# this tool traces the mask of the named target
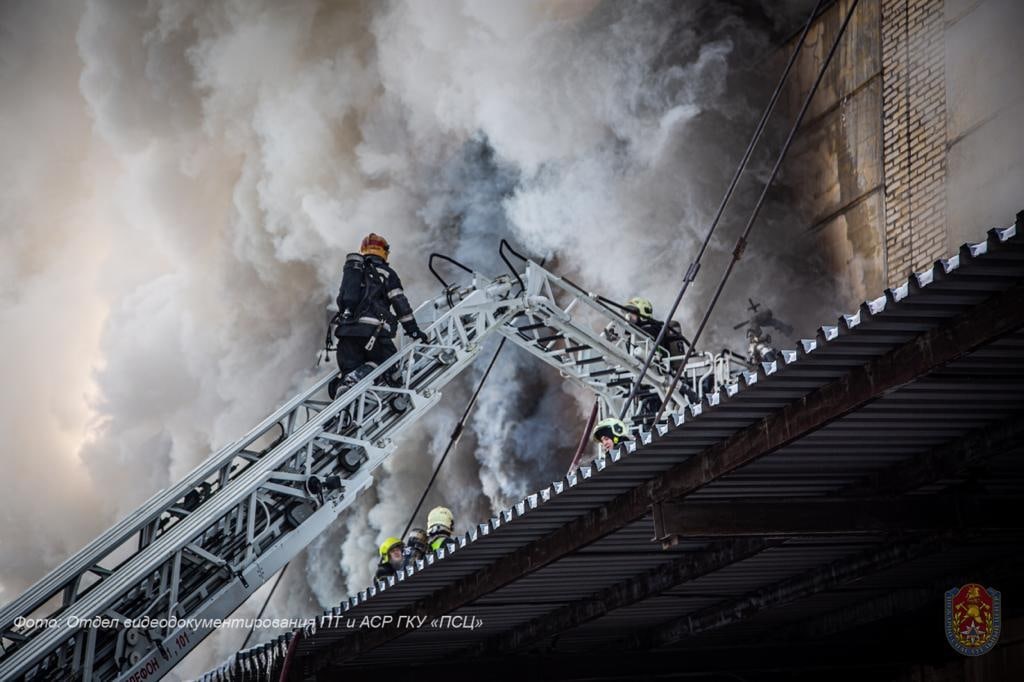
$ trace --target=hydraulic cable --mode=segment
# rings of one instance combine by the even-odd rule
[[[646,375],[669,328],[671,322],[689,286],[695,279],[700,268],[701,261],[709,245],[713,235],[731,198],[773,111],[813,23],[824,0],[818,0],[806,22],[795,47],[768,102],[724,195],[697,254],[686,270],[681,287],[634,384],[619,414],[619,418],[623,419],[640,389],[642,381]],[[666,402],[672,394],[671,389],[666,395]]]
[[[693,351],[693,347],[699,339],[730,277],[746,246],[754,224],[771,186],[806,114],[828,67],[851,20],[859,0],[852,0],[843,22],[839,29],[811,87],[804,99],[800,110],[778,155],[768,178],[740,236],[737,240],[730,260],[720,280],[693,338],[693,343],[685,352],[668,390],[667,396],[671,396]],[[654,421],[656,423],[660,420],[668,403],[666,398],[659,409]]]
[[[451,308],[454,304],[452,293],[457,289],[457,285],[449,285],[434,268],[434,259],[440,259],[446,261],[456,266],[471,275],[474,274],[472,269],[455,259],[445,255],[436,252],[429,255],[428,262],[428,269],[441,284],[444,288],[444,292],[447,303]]]
[[[255,620],[259,621],[262,617],[273,595],[281,581],[288,567],[290,562],[284,565],[278,573],[277,577],[262,605]],[[244,650],[247,646],[255,631],[255,621],[253,625],[249,630],[240,650]]]
[[[451,451],[460,438],[469,414],[476,402],[478,397],[506,342],[503,336],[485,371],[477,385],[462,415],[453,429],[449,441],[424,490],[400,538],[406,538],[430,490],[436,479],[443,464]]]
[[[599,401],[595,400],[587,422],[576,451],[568,469],[568,475],[573,474],[577,468],[590,439],[590,435],[595,423],[598,412]]]
[[[525,285],[522,280],[515,267],[513,266],[504,252],[506,249],[521,260],[527,263],[528,259],[513,249],[506,239],[502,238],[499,244],[499,256],[508,268],[520,286],[521,291],[525,291]]]
[[[436,270],[433,263],[435,259],[440,259],[450,263],[472,275],[473,271],[467,266],[453,258],[439,253],[434,252],[429,255],[428,262],[428,269],[447,291],[451,286],[441,276]]]

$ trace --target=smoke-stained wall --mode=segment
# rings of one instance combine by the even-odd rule
[[[805,239],[819,249],[837,279],[836,308],[849,311],[866,298],[876,296],[885,285],[884,193],[882,159],[882,88],[880,4],[875,0],[861,0],[822,81],[783,168],[781,187],[792,200],[802,220]],[[809,32],[792,78],[785,91],[784,107],[780,107],[780,118],[794,119],[824,60],[850,5],[850,0],[843,0],[829,4]],[[796,42],[796,36],[775,59],[779,71]]]
[[[928,268],[934,260],[952,254],[962,242],[982,239],[985,229],[1008,224],[1024,205],[1024,94],[1024,56],[1014,43],[1024,25],[1024,4],[1010,0],[860,0],[845,40],[831,65],[785,168],[783,182],[806,226],[808,236],[821,247],[840,284],[836,301],[848,308],[892,285],[902,284],[910,273]],[[830,38],[851,0],[832,2],[812,29],[792,85],[787,90],[789,114],[795,115],[801,97],[820,67]],[[785,55],[775,57],[780,69]]]

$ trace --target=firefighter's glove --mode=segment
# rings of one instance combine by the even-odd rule
[[[407,336],[417,341],[424,343],[428,343],[429,341],[427,335],[423,331],[418,328],[414,328],[414,329],[407,331]]]

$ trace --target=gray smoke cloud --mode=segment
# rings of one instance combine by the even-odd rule
[[[411,301],[419,303],[438,288],[424,267],[427,252],[444,250],[484,272],[498,274],[497,241],[504,236],[595,290],[620,300],[642,292],[666,311],[763,100],[766,84],[751,56],[770,54],[779,27],[752,10],[729,4],[478,2],[403,3],[87,1],[80,5],[55,2],[7,4],[0,15],[0,88],[1,151],[10,162],[0,170],[0,309],[4,454],[0,598],[9,600],[88,539],[240,433],[314,376],[309,365],[323,334],[324,307],[336,291],[343,258],[370,229],[387,235]],[[443,501],[463,531],[564,473],[590,403],[526,354],[509,347],[497,363],[467,430],[419,515]],[[415,427],[358,504],[293,562],[269,613],[301,615],[335,604],[371,580],[377,542],[402,530],[486,361],[446,390],[444,402]],[[741,318],[750,291],[773,292],[781,276],[799,287],[830,284],[787,239],[788,212],[776,205],[765,212],[765,237],[752,246],[757,266],[744,269],[721,313],[728,323]],[[194,675],[239,646],[244,633],[218,632],[192,655],[176,674]],[[678,316],[690,329],[714,278],[705,276]],[[716,240],[704,272],[715,273],[732,239]],[[739,346],[742,338],[719,324],[707,342]],[[795,303],[783,311],[795,325],[818,312]],[[242,609],[255,614],[266,588]],[[752,184],[741,189],[739,203],[749,203]],[[765,172],[759,158],[750,183]]]

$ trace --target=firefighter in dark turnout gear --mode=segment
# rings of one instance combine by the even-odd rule
[[[635,297],[629,300],[625,306],[629,321],[652,338],[656,339],[662,328],[663,322],[653,317],[653,304],[647,299]],[[682,334],[680,323],[672,319],[659,347],[671,356],[677,357],[683,355],[689,342]]]
[[[359,253],[349,253],[344,266],[342,280],[337,300],[339,312],[335,335],[338,341],[337,360],[342,381],[331,384],[331,397],[359,381],[397,352],[394,340],[398,324],[402,325],[407,336],[422,342],[428,341],[426,335],[419,329],[397,273],[387,263],[390,247],[384,238],[372,233],[363,238]]]
[[[429,550],[429,541],[427,533],[424,529],[420,528],[411,529],[405,542],[405,548],[404,553],[406,565],[415,565],[415,562],[423,559]]]
[[[625,306],[628,321],[653,339],[657,339],[664,323],[653,316],[653,305],[650,300],[635,296],[629,300]],[[677,372],[690,342],[682,335],[681,326],[676,320],[670,320],[664,336],[658,348],[658,355],[666,354],[675,359],[669,361],[669,369],[673,372]],[[660,410],[661,402],[659,398],[651,398],[644,402],[642,413],[653,414]],[[695,391],[684,380],[679,387],[691,402],[697,402],[699,399]]]

